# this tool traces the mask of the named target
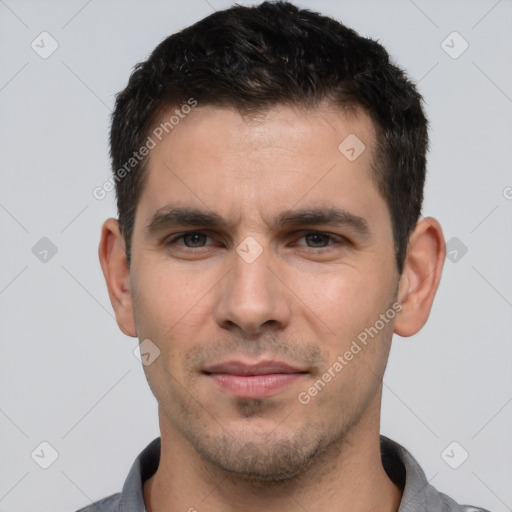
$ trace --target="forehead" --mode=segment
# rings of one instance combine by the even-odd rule
[[[339,158],[339,146],[347,137],[358,144],[364,144],[363,161],[369,161],[376,142],[376,132],[369,116],[361,107],[338,107],[325,102],[316,108],[301,108],[294,106],[279,105],[270,109],[252,114],[242,114],[234,109],[199,105],[181,118],[172,114],[180,109],[175,109],[162,113],[155,124],[163,140],[156,140],[157,147],[151,152],[150,157],[156,158],[164,154],[172,146],[176,162],[180,160],[187,150],[195,148],[201,143],[201,152],[189,153],[185,157],[190,161],[196,158],[218,158],[222,152],[225,160],[231,153],[245,153],[248,158],[256,151],[260,160],[266,153],[284,151],[295,153],[296,158],[318,161],[319,162],[334,155]],[[349,160],[355,155],[345,154]]]
[[[358,215],[373,205],[383,207],[383,201],[372,178],[372,157],[376,143],[376,133],[370,118],[361,110],[346,110],[326,105],[314,109],[300,110],[294,107],[278,106],[258,115],[246,116],[227,108],[197,105],[188,115],[184,116],[159,140],[155,138],[156,145],[150,152],[147,166],[148,178],[137,209],[139,217],[146,223],[155,211],[170,203],[182,206],[192,205],[213,211],[232,219],[246,219],[254,223],[265,214],[271,215],[295,207],[343,206]],[[160,119],[161,127],[171,115],[173,111],[163,113]]]

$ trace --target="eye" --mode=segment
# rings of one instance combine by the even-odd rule
[[[347,243],[349,241],[342,236],[316,231],[301,232],[301,236],[296,240],[296,245],[310,249],[317,249],[319,253],[323,249],[328,250]],[[212,239],[207,233],[199,231],[190,231],[174,235],[164,242],[165,246],[191,251],[208,248],[212,243]]]
[[[306,244],[297,243],[298,245],[305,246],[309,248],[319,248],[317,249],[327,248],[333,245],[342,243],[346,241],[342,236],[336,236],[326,233],[314,231],[304,232],[299,240],[305,239]]]
[[[178,246],[192,249],[205,247],[206,242],[210,237],[206,234],[202,232],[194,231],[190,231],[171,237],[166,243],[167,246],[174,245],[178,245]],[[184,243],[176,243],[181,240]]]

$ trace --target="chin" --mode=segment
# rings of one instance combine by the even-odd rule
[[[312,467],[333,441],[322,437],[316,438],[313,431],[304,429],[293,432],[288,432],[288,437],[282,436],[278,439],[272,435],[276,430],[276,424],[267,432],[251,433],[238,430],[236,439],[231,436],[223,436],[219,439],[210,438],[194,444],[196,450],[202,458],[221,471],[227,476],[254,482],[289,482],[295,480]],[[245,440],[240,439],[241,434]]]

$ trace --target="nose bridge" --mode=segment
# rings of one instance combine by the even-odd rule
[[[289,313],[282,287],[271,270],[274,259],[269,248],[263,248],[253,237],[248,237],[241,242],[233,253],[232,264],[232,269],[223,280],[215,313],[218,324],[225,328],[236,326],[249,333],[257,333],[266,324],[278,324],[282,326],[288,322]]]
[[[236,255],[233,259],[232,284],[234,292],[240,294],[241,300],[246,298],[245,290],[250,293],[247,297],[251,296],[255,297],[268,295],[268,287],[271,286],[269,279],[272,274],[268,268],[271,264],[271,257],[269,248],[264,249],[254,238],[248,236],[236,249]]]

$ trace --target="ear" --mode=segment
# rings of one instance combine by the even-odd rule
[[[103,223],[98,253],[100,262],[108,290],[109,295],[116,317],[117,324],[123,333],[132,337],[136,337],[137,335],[135,324],[132,299],[130,277],[130,271],[126,260],[124,239],[121,233],[117,219],[109,218]]]
[[[403,308],[397,316],[394,326],[394,333],[406,337],[416,334],[425,324],[429,316],[434,298],[439,285],[445,257],[445,242],[440,224],[434,218],[429,217],[419,220],[410,238],[405,262],[399,285],[398,299]]]

